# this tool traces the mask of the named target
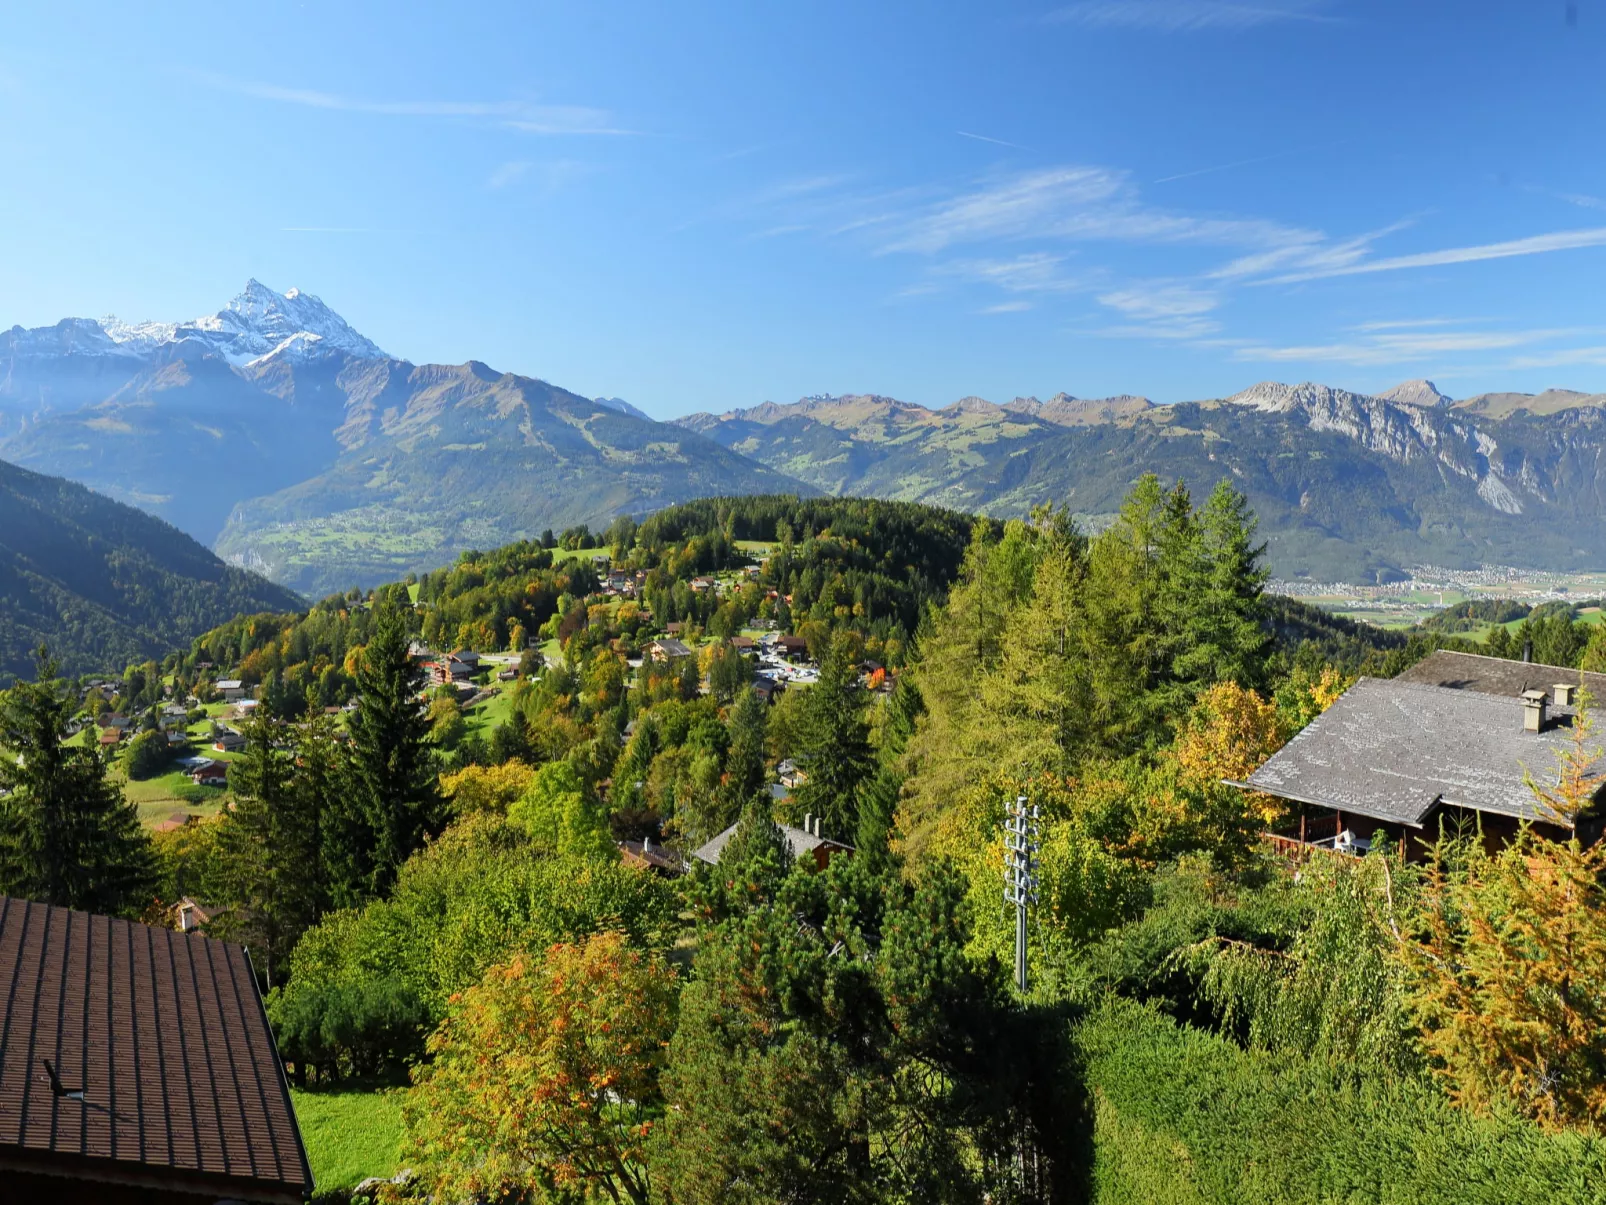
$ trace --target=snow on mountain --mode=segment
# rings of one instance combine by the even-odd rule
[[[281,295],[252,278],[241,293],[215,314],[179,323],[147,322],[129,324],[109,315],[97,326],[117,348],[129,354],[149,354],[164,346],[196,342],[236,365],[252,364],[277,355],[299,360],[333,351],[364,359],[389,359],[383,350],[359,333],[318,298],[294,288]]]

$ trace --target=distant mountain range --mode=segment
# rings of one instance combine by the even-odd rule
[[[1263,383],[1226,399],[1158,406],[1143,398],[1075,399],[1062,394],[1044,403],[1030,397],[999,405],[969,397],[937,411],[877,396],[825,397],[681,419],[680,424],[827,492],[868,493],[1001,515],[1020,514],[1044,499],[1059,502],[1096,523],[1111,515],[1141,472],[1185,480],[1200,493],[1227,476],[1246,493],[1259,516],[1273,569],[1281,575],[1355,581],[1394,579],[1414,563],[1460,566],[1494,563],[1561,569],[1606,566],[1606,396],[1551,390],[1539,395],[1487,394],[1454,403],[1429,381],[1410,381],[1376,397],[1315,384]]]
[[[876,395],[817,397],[659,423],[620,398],[590,398],[477,363],[420,366],[392,357],[316,298],[293,289],[282,295],[254,281],[218,314],[178,324],[69,319],[50,327],[0,333],[0,458],[82,482],[166,518],[233,561],[313,595],[440,565],[462,550],[635,513],[714,492],[852,493],[929,502],[1008,517],[1050,500],[1100,523],[1143,471],[1186,480],[1200,493],[1229,475],[1256,506],[1276,573],[1346,580],[1391,579],[1416,562],[1465,567],[1485,561],[1562,569],[1606,566],[1606,504],[1599,470],[1606,451],[1606,396],[1551,390],[1539,395],[1489,394],[1453,402],[1428,381],[1410,381],[1375,397],[1315,384],[1261,384],[1229,398],[1160,406],[1142,397],[1019,399],[1001,405],[969,397],[937,410]]]
[[[813,492],[809,487],[684,429],[655,422],[620,398],[588,399],[534,379],[495,372],[482,364],[417,366],[389,356],[316,298],[293,289],[282,296],[254,280],[218,314],[189,322],[132,324],[71,318],[51,327],[0,333],[0,458],[73,479],[164,517],[232,560],[312,595],[383,581],[444,563],[469,546],[488,547],[583,522],[604,525],[619,513],[642,514],[669,503],[718,492]]]
[[[32,674],[34,650],[44,641],[67,673],[110,670],[147,658],[157,658],[240,612],[299,610],[305,603],[293,593],[258,576],[230,566],[188,536],[155,517],[71,483],[0,463],[0,680]]]

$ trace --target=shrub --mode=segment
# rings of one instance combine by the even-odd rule
[[[129,778],[135,780],[148,779],[164,772],[170,761],[168,742],[164,734],[156,731],[146,731],[135,737],[128,750],[126,765]]]

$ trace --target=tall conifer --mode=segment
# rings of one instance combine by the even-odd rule
[[[425,707],[419,696],[423,675],[410,656],[404,619],[394,602],[376,603],[376,623],[357,672],[359,707],[350,719],[351,755],[347,805],[333,826],[337,902],[351,902],[365,895],[381,895],[388,891],[402,862],[438,830],[442,820]]]
[[[108,764],[92,741],[94,729],[88,729],[80,743],[66,740],[73,704],[46,649],[38,650],[37,679],[0,694],[0,745],[8,754],[0,759],[0,893],[102,914],[133,916],[151,901],[155,883],[155,865],[150,843],[139,824],[136,810],[107,778]]]

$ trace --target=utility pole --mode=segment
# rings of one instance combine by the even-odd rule
[[[1016,907],[1016,940],[1015,959],[1016,987],[1023,995],[1028,988],[1027,937],[1028,906],[1037,902],[1037,852],[1039,844],[1039,810],[1036,804],[1028,806],[1025,795],[1020,795],[1007,806],[1006,831],[1005,902]]]

